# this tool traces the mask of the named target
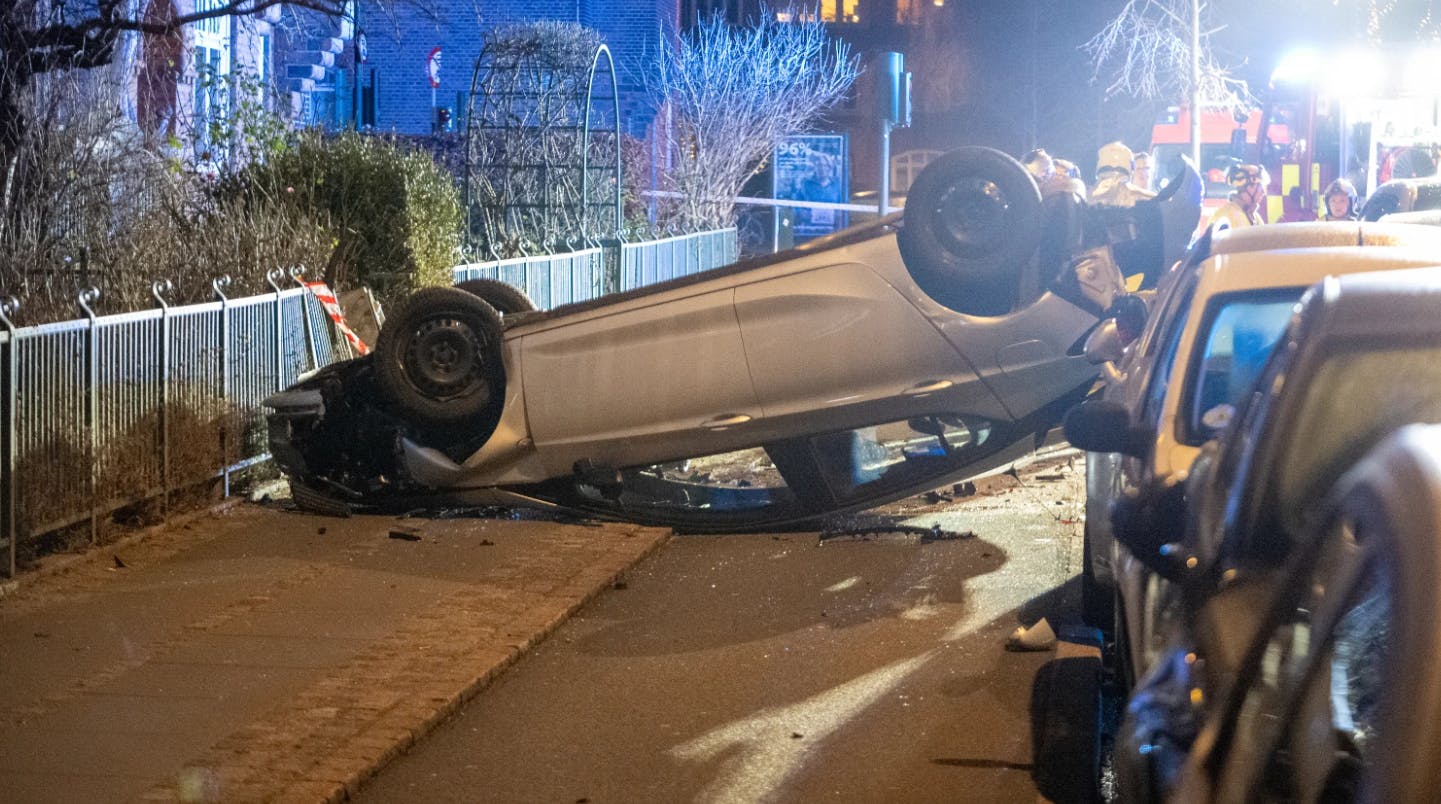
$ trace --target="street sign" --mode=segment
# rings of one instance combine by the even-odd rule
[[[442,49],[440,46],[435,46],[430,52],[426,61],[426,74],[432,89],[440,88],[440,73]]]

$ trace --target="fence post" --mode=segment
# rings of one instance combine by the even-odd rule
[[[161,308],[161,387],[160,426],[162,469],[162,515],[168,518],[171,487],[170,456],[170,384],[171,346],[169,305],[163,295],[173,290],[173,285],[169,279],[152,282],[152,294]]]
[[[275,268],[267,272],[266,277],[267,281],[274,290],[275,297],[274,308],[274,318],[275,336],[274,340],[275,356],[274,364],[275,370],[275,385],[271,392],[279,391],[283,386],[284,381],[283,328],[283,309],[282,290],[279,284],[284,278],[286,274],[285,269]]]
[[[230,468],[234,462],[230,458],[230,383],[230,374],[228,358],[229,332],[229,318],[228,299],[225,293],[232,280],[228,274],[212,279],[212,287],[220,303],[220,339],[219,358],[221,419],[223,423],[221,429],[223,497],[228,499],[230,488]]]
[[[310,289],[304,285],[303,275],[304,271],[304,266],[292,266],[287,273],[307,292],[300,297],[301,315],[305,340],[310,358],[309,365],[310,370],[319,368],[319,358],[315,340],[316,336],[311,322],[308,308],[309,304],[308,296],[312,294]]]
[[[89,320],[86,342],[86,363],[87,367],[85,403],[89,450],[90,480],[90,541],[92,546],[98,543],[98,519],[99,499],[98,456],[99,449],[98,402],[98,338],[97,317],[91,306],[101,298],[100,290],[93,286],[80,292],[76,301]]]
[[[0,323],[8,335],[5,352],[4,377],[4,425],[3,440],[4,462],[0,469],[4,477],[0,492],[4,494],[3,505],[5,513],[3,527],[8,556],[6,563],[6,577],[14,577],[16,571],[18,534],[17,529],[17,482],[15,477],[17,456],[16,407],[18,403],[18,360],[16,344],[16,329],[11,318],[19,310],[19,301],[13,297],[7,296],[0,299]]]

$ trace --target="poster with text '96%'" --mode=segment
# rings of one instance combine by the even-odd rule
[[[777,199],[814,202],[845,203],[848,199],[848,183],[849,165],[846,135],[837,134],[809,134],[786,138],[777,146],[774,156],[774,179],[773,196]],[[801,207],[794,210],[794,233],[797,238],[808,238],[832,233],[848,225],[848,212],[836,210]]]

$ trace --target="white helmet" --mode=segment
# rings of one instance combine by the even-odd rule
[[[1102,146],[1099,150],[1096,171],[1098,175],[1105,170],[1119,170],[1128,174],[1132,171],[1134,155],[1129,148],[1119,141],[1115,141]]]

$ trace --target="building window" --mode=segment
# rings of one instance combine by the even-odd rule
[[[209,153],[220,127],[226,117],[227,97],[225,77],[227,66],[224,51],[198,45],[194,50],[196,70],[193,125],[197,154],[202,160],[217,158],[218,154]]]
[[[215,137],[226,118],[228,110],[228,80],[230,73],[229,41],[231,20],[227,14],[196,21],[192,29],[194,45],[194,99],[192,128],[197,156],[203,161],[219,159],[221,155],[211,153]],[[195,12],[200,13],[225,7],[227,0],[195,0]]]
[[[819,7],[821,20],[825,22],[838,23],[847,23],[860,22],[857,9],[858,4],[857,0],[821,0]]]

